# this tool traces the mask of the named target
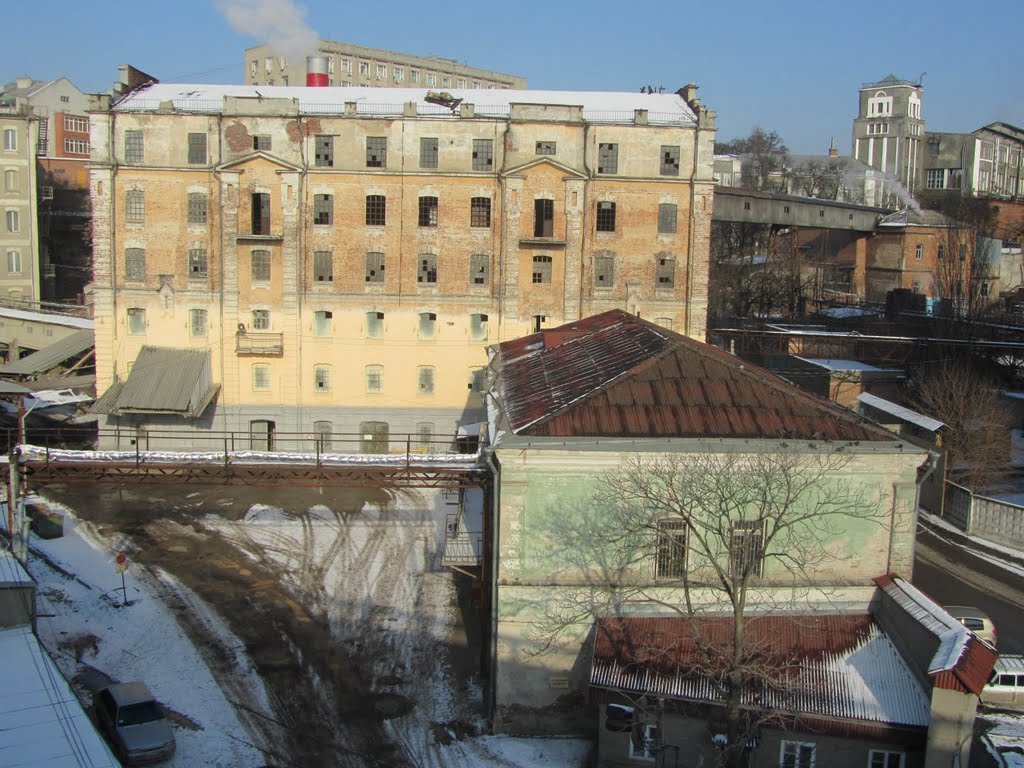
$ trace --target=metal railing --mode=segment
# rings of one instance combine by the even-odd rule
[[[284,334],[280,332],[263,332],[237,331],[236,336],[236,353],[242,355],[283,355],[283,342]]]

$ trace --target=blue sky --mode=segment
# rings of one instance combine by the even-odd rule
[[[698,82],[703,103],[717,112],[720,139],[746,135],[754,125],[779,132],[793,152],[824,153],[833,137],[842,154],[848,154],[859,85],[893,74],[914,81],[924,73],[924,116],[929,130],[968,131],[998,119],[1024,127],[1024,56],[1018,43],[1024,17],[1022,0],[980,0],[970,4],[948,0],[844,3],[799,0],[711,2],[640,0],[630,3],[589,0],[494,2],[439,0],[432,2],[339,2],[335,0],[295,0],[306,9],[306,23],[322,37],[417,54],[452,57],[472,65],[526,76],[531,88],[634,91],[647,84],[674,90],[689,81]],[[0,77],[5,82],[22,73],[44,80],[65,74],[84,91],[106,90],[123,62],[132,64],[166,82],[242,82],[244,48],[262,41],[233,30],[215,0],[59,0],[50,4],[10,3],[4,12],[5,43],[0,49]],[[219,0],[242,5],[294,0]]]

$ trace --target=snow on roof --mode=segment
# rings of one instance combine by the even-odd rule
[[[31,577],[8,549],[0,548],[0,585],[10,586],[15,585],[30,584],[34,582]],[[6,510],[6,503],[2,506]]]
[[[156,110],[162,102],[172,102],[176,109],[201,112],[222,113],[224,97],[296,99],[298,111],[305,113],[342,113],[347,102],[354,102],[359,116],[402,116],[405,103],[416,102],[419,116],[452,117],[452,109],[428,102],[424,98],[431,89],[339,87],[272,86],[187,84],[168,84],[160,83],[133,91],[115,105],[112,111],[121,112]],[[445,89],[444,92],[475,106],[477,117],[507,117],[511,104],[535,104],[555,106],[582,106],[585,119],[598,122],[633,122],[635,109],[647,110],[649,123],[695,125],[697,116],[680,96],[674,93],[648,94],[629,92],[519,90],[499,89]]]
[[[97,732],[63,676],[43,649],[29,627],[17,627],[0,631],[0,670],[4,683],[4,694],[0,699],[0,764],[10,766],[60,768],[79,768],[86,765],[95,768],[116,768],[120,765]]]
[[[33,321],[83,329],[94,329],[94,321],[90,319],[59,314],[0,307],[0,317]]]
[[[942,422],[924,415],[910,409],[869,393],[858,394],[858,401],[883,412],[932,432],[936,431],[946,425]]]
[[[883,372],[890,369],[884,369],[865,363],[855,360],[839,359],[806,358],[797,356],[798,359],[808,363],[822,367],[832,371],[851,371],[874,372]]]

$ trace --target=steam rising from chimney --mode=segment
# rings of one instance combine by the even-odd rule
[[[319,45],[319,36],[305,21],[306,9],[296,5],[290,0],[217,0],[217,6],[235,32],[256,38],[271,46],[277,53],[297,62],[307,55],[316,53]]]

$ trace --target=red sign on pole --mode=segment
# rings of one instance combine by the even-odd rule
[[[127,569],[128,565],[128,560],[126,556],[123,552],[119,552],[115,559],[117,573],[123,573]]]

